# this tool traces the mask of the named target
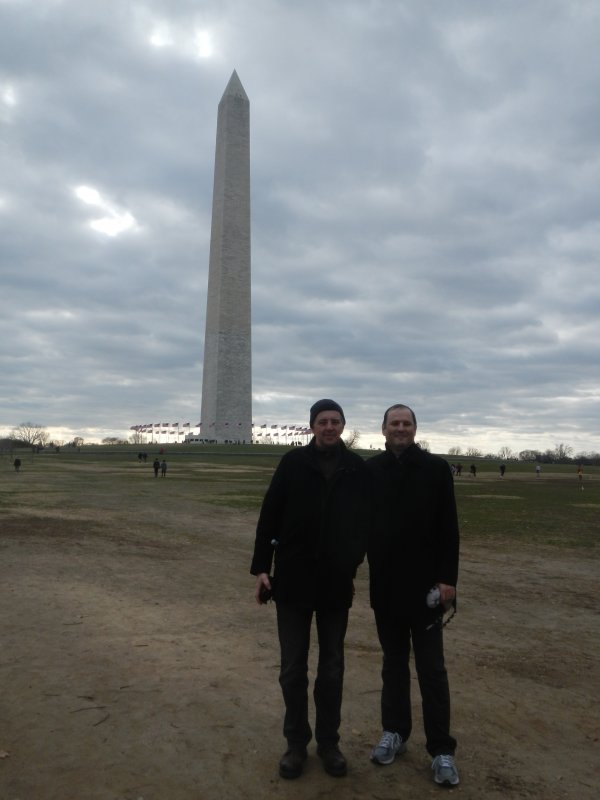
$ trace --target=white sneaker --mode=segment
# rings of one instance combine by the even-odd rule
[[[402,741],[402,739],[398,733],[386,731],[383,731],[380,741],[373,749],[370,757],[372,761],[381,765],[387,765],[392,763],[397,755],[405,753],[407,749],[406,743]]]
[[[437,784],[441,785],[456,786],[459,782],[459,777],[455,762],[454,757],[450,755],[438,755],[433,759],[432,766],[434,780]]]

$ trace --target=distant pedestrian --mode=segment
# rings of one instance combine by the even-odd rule
[[[577,468],[577,473],[579,484],[580,489],[582,492],[584,488],[583,485],[583,468],[582,464],[579,464]]]
[[[504,475],[505,475],[506,467],[503,463],[499,467],[500,474],[500,478],[503,479]]]
[[[18,472],[20,471],[21,463],[21,459],[16,457],[13,463],[15,471]]]
[[[167,464],[166,460],[163,459],[160,466],[161,468],[161,475],[162,477],[166,477],[167,469]]]
[[[477,469],[475,464],[471,464],[470,467],[470,473],[475,479],[476,475]]]
[[[463,464],[460,463],[456,464],[456,475],[459,477],[461,477],[462,469],[462,465]]]
[[[153,463],[153,467],[155,478],[158,477],[158,474],[161,466],[160,461],[156,458]]]
[[[536,478],[540,478],[541,474],[541,466],[540,464],[536,464],[535,470],[536,474]]]

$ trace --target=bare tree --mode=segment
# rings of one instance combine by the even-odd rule
[[[537,450],[527,449],[519,452],[519,460],[524,461],[535,461],[541,459],[541,453]]]
[[[514,454],[513,450],[509,446],[504,446],[499,449],[498,455],[500,459],[507,460],[513,458]]]
[[[344,441],[345,445],[350,449],[356,448],[360,439],[360,433],[357,429],[352,430]]]
[[[29,422],[25,422],[14,428],[11,434],[11,438],[26,445],[33,446],[45,446],[48,442],[49,438],[49,434],[43,426]]]
[[[460,456],[462,453],[462,448],[459,446],[454,446],[448,449],[448,455],[453,456]]]
[[[571,446],[561,443],[555,446],[554,452],[554,456],[557,462],[569,460],[573,452],[573,448]]]
[[[71,446],[76,448],[80,447],[84,444],[84,440],[81,436],[77,436],[75,437],[74,437],[71,443]]]
[[[482,454],[480,450],[475,447],[468,447],[465,454],[468,457],[481,457]]]
[[[420,448],[421,449],[427,452],[431,451],[430,450],[430,446],[428,441],[426,440],[421,440],[417,442],[417,443]]]
[[[136,431],[129,436],[129,442],[133,444],[145,444],[147,441],[146,437],[142,432]]]

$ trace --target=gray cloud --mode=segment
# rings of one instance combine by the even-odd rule
[[[0,317],[0,433],[27,419],[87,438],[125,432],[134,423],[199,419],[216,107],[234,67],[251,100],[253,236],[253,373],[255,422],[301,423],[316,396],[334,396],[343,403],[350,427],[377,434],[383,408],[400,399],[416,407],[421,433],[437,450],[456,444],[496,451],[503,445],[543,449],[565,440],[579,450],[600,450],[597,253],[600,236],[598,182],[599,13],[594,4],[559,0],[542,3],[350,3],[259,0],[253,4],[144,0],[129,5],[113,0],[10,2],[0,0],[0,210],[2,313]]]

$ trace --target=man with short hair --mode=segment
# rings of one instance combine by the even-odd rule
[[[385,412],[382,429],[386,442],[386,451],[366,461],[374,480],[376,522],[369,541],[370,596],[383,653],[381,708],[383,734],[370,755],[373,763],[387,765],[405,751],[412,726],[411,714],[409,657],[412,643],[421,696],[427,749],[432,759],[433,776],[436,784],[454,786],[460,782],[454,758],[457,742],[450,734],[450,694],[444,659],[442,630],[444,609],[455,603],[459,555],[459,533],[452,475],[446,461],[423,450],[415,443],[417,424],[415,414],[407,405],[395,404]],[[438,592],[428,596],[434,587]]]
[[[258,522],[251,572],[256,578],[255,599],[264,604],[270,592],[275,600],[281,656],[279,680],[285,705],[283,732],[289,746],[278,764],[281,777],[292,779],[301,775],[312,735],[308,714],[308,658],[312,618],[316,617],[319,652],[317,673],[313,692],[316,710],[315,733],[318,754],[326,771],[337,778],[347,774],[347,763],[338,746],[344,671],[344,640],[354,591],[353,582],[358,565],[364,560],[368,527],[370,479],[363,459],[346,448],[341,438],[345,423],[344,414],[339,404],[329,398],[315,402],[310,411],[310,427],[314,437],[308,445],[290,450],[281,459],[264,499]],[[274,558],[274,577],[269,576]]]

